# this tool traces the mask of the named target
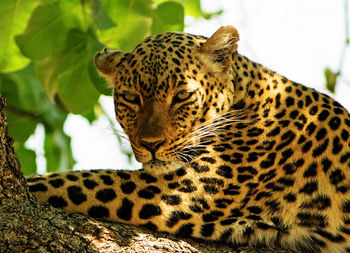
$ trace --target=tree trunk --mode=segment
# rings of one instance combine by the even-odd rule
[[[249,248],[234,249],[228,245],[192,239],[175,238],[177,237],[164,233],[153,233],[143,228],[130,225],[111,223],[99,221],[77,214],[71,214],[47,205],[39,205],[29,193],[25,178],[21,172],[19,162],[12,146],[13,140],[8,136],[7,123],[3,110],[5,106],[5,101],[0,95],[0,223],[0,252],[85,252],[101,252],[105,253],[112,252],[266,252],[266,250],[256,250]],[[272,250],[269,252],[287,252],[282,250]]]

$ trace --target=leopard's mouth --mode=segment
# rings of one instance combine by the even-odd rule
[[[153,174],[158,174],[156,175],[162,174],[169,173],[186,166],[186,163],[181,161],[163,161],[156,159],[154,159],[142,164],[144,170]]]

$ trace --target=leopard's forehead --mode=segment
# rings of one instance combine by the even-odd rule
[[[128,55],[124,62],[124,68],[120,73],[125,77],[122,85],[138,90],[143,97],[154,97],[154,95],[161,95],[165,96],[171,89],[184,87],[188,84],[188,80],[193,80],[200,69],[200,64],[198,64],[200,49],[201,45],[206,41],[205,37],[190,35],[190,34],[174,32],[168,32],[162,34],[151,36],[146,39],[142,42]]]
[[[153,58],[155,60],[163,60],[168,59],[172,57],[176,59],[184,59],[184,54],[189,53],[193,53],[199,50],[201,45],[205,42],[206,38],[202,36],[193,35],[185,33],[173,32],[164,33],[148,37],[137,46],[130,55],[144,56],[143,55]]]

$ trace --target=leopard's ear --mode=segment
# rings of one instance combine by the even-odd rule
[[[123,60],[123,58],[126,54],[122,52],[105,48],[102,51],[97,53],[94,58],[94,63],[98,71],[107,81],[107,82],[112,81],[113,76],[117,68]]]
[[[232,26],[223,26],[216,31],[201,47],[201,54],[202,52],[204,62],[212,68],[214,72],[226,72],[233,63],[233,55],[236,51],[238,46],[236,45],[239,40],[239,35],[237,30]]]

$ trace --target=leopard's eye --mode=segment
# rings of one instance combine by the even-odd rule
[[[123,99],[128,102],[133,104],[140,105],[140,99],[138,94],[129,92],[125,92],[120,94]]]
[[[172,104],[173,102],[173,104],[177,103],[182,102],[188,99],[192,96],[194,92],[190,92],[185,90],[182,90],[180,91],[174,96]]]

